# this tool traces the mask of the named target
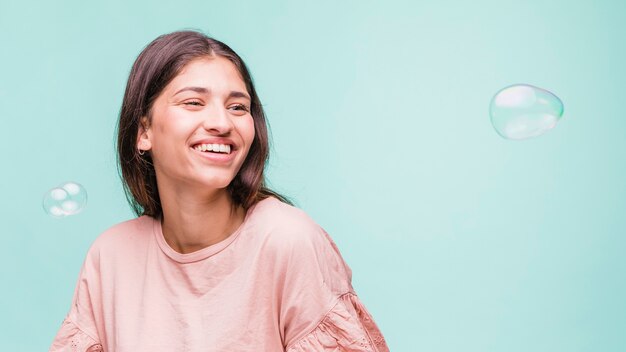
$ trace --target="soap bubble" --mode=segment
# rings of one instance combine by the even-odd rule
[[[46,212],[51,216],[60,218],[66,215],[64,211],[61,206],[62,202],[70,197],[69,196],[66,191],[61,188],[53,188],[47,192],[44,196],[43,203],[43,207]]]
[[[492,99],[490,105],[490,115],[492,124],[496,131],[504,138],[514,140],[521,140],[541,135],[555,127],[563,112],[563,105],[561,101],[557,96],[550,92],[541,88],[526,84],[516,84],[504,88],[497,92]]]
[[[75,214],[81,211],[85,206],[87,202],[87,195],[86,191],[83,186],[75,182],[66,182],[60,186],[68,193],[70,199],[65,201],[63,204],[63,209],[71,215]]]
[[[43,202],[43,208],[48,214],[54,217],[60,218],[65,216],[77,214],[83,210],[87,202],[87,194],[85,189],[79,184],[75,182],[65,182],[50,190],[44,195]]]

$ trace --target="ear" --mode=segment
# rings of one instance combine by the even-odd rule
[[[147,151],[151,149],[151,132],[148,121],[147,117],[142,117],[139,125],[137,139],[137,150]]]

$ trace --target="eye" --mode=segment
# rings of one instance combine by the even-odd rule
[[[236,104],[231,106],[231,108],[233,108],[238,111],[242,111],[249,112],[249,108],[245,105],[241,104]]]
[[[198,106],[202,106],[202,102],[197,100],[191,100],[189,101],[183,102],[184,105]]]

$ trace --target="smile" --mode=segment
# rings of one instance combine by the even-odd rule
[[[194,149],[203,152],[221,153],[230,154],[231,152],[231,146],[227,144],[199,144],[194,147]]]
[[[196,147],[191,148],[193,153],[198,155],[204,159],[212,162],[219,163],[229,163],[233,161],[237,152],[236,150],[225,152],[217,152],[212,150],[210,151],[203,151],[202,148]]]

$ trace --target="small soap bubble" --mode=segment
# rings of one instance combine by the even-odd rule
[[[69,215],[70,214],[74,214],[80,211],[80,207],[79,203],[73,200],[65,200],[61,205],[62,209]]]
[[[74,215],[83,210],[87,202],[87,193],[83,186],[75,182],[65,182],[50,190],[44,195],[43,202],[43,208],[51,216],[59,218],[70,215]]]
[[[62,188],[65,190],[71,195],[75,195],[81,192],[82,187],[78,184],[73,182],[68,182],[64,184],[63,183]]]
[[[82,210],[86,206],[87,200],[87,192],[83,186],[75,182],[66,182],[59,186],[66,191],[69,195],[69,200],[65,200],[63,203],[63,209],[70,215],[76,214]]]
[[[492,124],[496,131],[504,138],[514,140],[522,140],[541,135],[554,128],[561,117],[563,113],[563,105],[560,99],[552,93],[544,89],[526,84],[516,84],[502,89],[495,94],[490,103],[490,115]]]
[[[44,196],[43,201],[43,207],[46,212],[50,215],[54,217],[60,218],[66,216],[66,214],[63,209],[61,205],[63,202],[69,199],[69,195],[64,189],[60,188],[53,188],[47,192]]]

